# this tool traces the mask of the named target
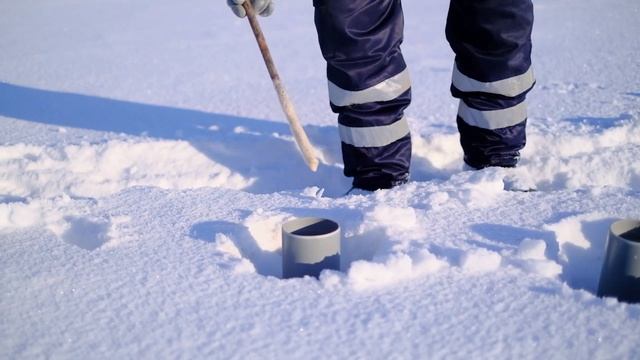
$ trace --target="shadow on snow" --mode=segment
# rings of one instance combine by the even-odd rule
[[[267,193],[288,189],[300,189],[314,185],[324,187],[328,193],[344,191],[348,186],[342,174],[339,137],[336,127],[307,125],[305,128],[311,140],[321,152],[324,160],[317,173],[310,172],[299,155],[291,136],[288,124],[284,123],[157,105],[145,104],[107,98],[32,88],[0,82],[0,115],[12,118],[53,125],[172,140],[188,141],[192,146],[212,160],[247,178],[256,179],[245,191],[256,193]]]

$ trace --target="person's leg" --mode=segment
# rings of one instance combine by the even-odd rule
[[[403,16],[400,0],[314,0],[316,25],[321,51],[327,63],[327,75],[329,83],[329,94],[332,110],[337,113],[341,140],[345,175],[353,178],[354,187],[370,190],[389,188],[408,180],[411,155],[411,140],[404,112],[411,99],[409,75],[400,50],[403,34]]]
[[[526,142],[525,130],[527,117],[525,98],[527,93],[534,85],[534,78],[531,66],[531,34],[533,22],[533,6],[531,0],[451,0],[447,21],[446,31],[447,39],[456,55],[451,90],[453,96],[460,99],[457,121],[466,164],[477,169],[489,166],[514,167],[519,160],[520,152]]]

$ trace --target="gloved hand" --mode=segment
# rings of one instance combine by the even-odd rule
[[[256,13],[262,16],[269,16],[273,12],[274,8],[274,4],[272,0],[250,0]],[[228,5],[234,13],[237,16],[242,18],[246,16],[245,10],[242,5],[246,0],[227,0]]]

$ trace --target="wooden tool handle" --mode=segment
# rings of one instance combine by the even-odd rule
[[[306,163],[311,170],[315,172],[317,170],[319,163],[315,155],[315,151],[308,138],[301,124],[294,108],[293,104],[289,98],[276,69],[275,64],[271,55],[265,38],[258,21],[254,10],[250,0],[246,0],[243,4],[246,14],[263,57],[266,66],[279,98],[280,103],[289,123],[292,133]]]

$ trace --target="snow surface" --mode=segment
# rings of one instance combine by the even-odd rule
[[[405,0],[406,38],[403,47],[412,74],[414,101],[407,113],[414,137],[413,182],[389,191],[342,196],[350,186],[343,173],[335,117],[329,110],[323,61],[317,45],[311,2],[282,0],[273,16],[261,21],[280,71],[322,163],[317,173],[310,173],[298,155],[247,23],[232,16],[223,1],[193,1],[186,5],[168,0],[0,1],[0,358],[639,358],[640,306],[595,297],[608,227],[617,218],[640,218],[640,21],[640,3],[634,0],[535,0],[534,63],[538,84],[530,95],[529,138],[519,169],[463,170],[455,122],[456,102],[448,94],[453,58],[443,35],[448,2]],[[343,229],[342,272],[324,271],[320,278],[281,280],[280,224],[290,218],[311,215],[337,220]],[[504,191],[536,187],[538,192]]]

